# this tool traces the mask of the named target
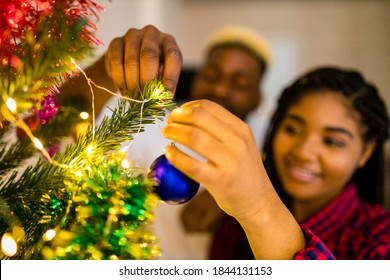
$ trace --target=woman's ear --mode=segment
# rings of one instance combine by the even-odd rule
[[[365,146],[364,150],[358,163],[358,167],[360,168],[364,167],[366,163],[371,156],[375,149],[377,145],[377,141],[375,140],[370,140]]]

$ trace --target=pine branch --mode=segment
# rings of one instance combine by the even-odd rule
[[[30,140],[26,140],[22,141],[19,141],[15,143],[10,145],[10,148],[6,145],[1,145],[0,156],[0,176],[2,176],[9,171],[19,166],[27,159],[33,155],[37,150],[31,145]],[[2,185],[0,181],[0,187]]]
[[[35,136],[40,139],[45,143],[49,143],[53,144],[61,140],[61,138],[69,136],[75,125],[80,122],[78,115],[79,112],[70,107],[61,107],[55,118],[44,125],[41,125],[39,129],[34,132]],[[0,142],[0,176],[21,165],[26,160],[36,153],[36,149],[29,139],[25,138],[25,139],[17,141],[11,144],[3,142]],[[5,132],[10,129],[0,129],[0,140],[4,136]],[[0,188],[2,185],[0,182]]]
[[[45,124],[40,126],[38,130],[35,133],[36,137],[37,137],[45,142],[49,142],[54,143],[60,141],[62,138],[67,137],[72,133],[76,125],[80,123],[81,120],[79,116],[79,111],[72,107],[68,106],[64,106],[59,108],[59,110],[55,117],[49,121]]]
[[[144,100],[148,100],[143,103],[128,101],[121,99],[118,102],[118,107],[114,109],[110,118],[104,117],[100,125],[96,129],[94,137],[92,131],[90,130],[80,137],[75,145],[69,146],[62,154],[55,158],[58,161],[68,165],[71,161],[74,168],[80,164],[88,155],[87,147],[92,146],[94,150],[100,153],[105,154],[110,151],[116,150],[120,147],[121,143],[131,141],[135,133],[143,131],[143,125],[147,124],[154,123],[156,118],[161,119],[165,113],[163,108],[170,108],[174,106],[171,93],[157,80],[155,80],[145,85],[144,90],[138,89],[138,94],[132,94],[132,96],[140,96]],[[156,94],[156,89],[160,92]]]
[[[89,163],[94,163],[97,158],[119,148],[122,142],[126,142],[134,139],[132,135],[142,129],[143,124],[153,123],[155,119],[164,116],[163,107],[173,107],[172,96],[165,88],[157,95],[154,89],[162,87],[161,83],[154,81],[147,85],[139,95],[147,99],[144,103],[126,102],[122,100],[118,102],[118,108],[114,109],[111,118],[104,118],[94,135],[91,130],[77,139],[76,144],[68,145],[64,152],[58,154],[52,159],[64,165],[70,165],[70,170],[40,159],[35,166],[27,168],[18,179],[15,172],[7,181],[1,182],[3,186],[0,190],[0,198],[11,210],[23,226],[26,233],[26,238],[15,258],[22,256],[29,258],[40,250],[41,238],[46,230],[59,224],[64,217],[65,211],[74,190],[68,189],[64,183],[68,179],[72,180],[75,171],[87,169]],[[0,212],[0,235],[10,229],[13,225],[6,222],[6,218],[10,214]],[[89,145],[93,147],[92,151],[88,150]],[[70,220],[72,217],[65,217]]]

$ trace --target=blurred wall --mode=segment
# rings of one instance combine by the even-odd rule
[[[381,0],[239,0],[136,0],[95,0],[107,9],[102,13],[98,26],[97,37],[106,44],[98,48],[96,54],[100,55],[107,47],[112,38],[123,35],[129,27],[141,27],[147,24],[154,24],[161,30],[174,35],[183,53],[184,59],[184,66],[195,67],[201,62],[203,42],[214,29],[225,24],[244,24],[256,29],[269,39],[274,50],[274,62],[267,76],[265,85],[266,101],[264,109],[268,114],[272,112],[274,103],[281,89],[299,74],[317,65],[332,64],[360,69],[368,79],[374,82],[384,96],[387,104],[390,104],[390,1]],[[390,182],[386,189],[387,206],[390,210]],[[390,178],[390,166],[387,173]]]

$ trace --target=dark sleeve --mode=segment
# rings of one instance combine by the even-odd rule
[[[335,258],[333,255],[321,240],[312,232],[309,229],[302,227],[302,230],[306,240],[306,247],[295,254],[297,255],[294,256],[294,260],[334,260]]]

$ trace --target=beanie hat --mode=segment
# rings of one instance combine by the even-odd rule
[[[218,47],[233,45],[238,45],[248,50],[252,53],[257,56],[264,65],[266,69],[271,62],[272,57],[272,53],[270,45],[268,41],[261,35],[256,31],[247,27],[239,26],[225,26],[213,32],[206,43],[206,51],[209,52],[214,49]]]

